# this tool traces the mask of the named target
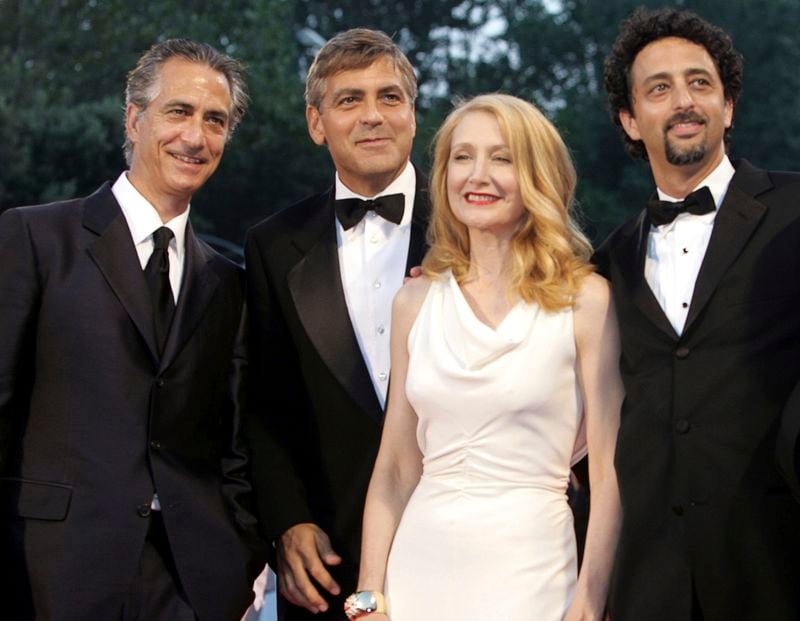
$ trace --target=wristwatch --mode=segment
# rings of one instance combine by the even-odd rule
[[[344,610],[348,619],[357,619],[365,615],[372,613],[387,614],[387,609],[385,599],[382,593],[375,591],[360,591],[354,593],[347,597],[344,604]]]

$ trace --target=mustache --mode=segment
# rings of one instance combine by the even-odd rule
[[[706,118],[696,112],[680,112],[671,116],[666,122],[664,126],[665,131],[670,129],[675,125],[681,123],[689,123],[693,122],[701,124],[706,124]]]

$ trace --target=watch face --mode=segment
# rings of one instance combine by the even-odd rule
[[[362,611],[367,612],[374,612],[377,608],[377,602],[375,597],[373,593],[368,591],[362,591],[357,594],[357,604]]]

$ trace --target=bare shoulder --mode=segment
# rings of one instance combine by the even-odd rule
[[[396,321],[409,325],[414,321],[420,309],[429,289],[432,281],[425,276],[419,276],[408,281],[402,286],[395,296],[393,304],[393,315]]]
[[[616,320],[610,286],[607,280],[598,274],[590,274],[582,279],[578,293],[575,300],[574,313],[574,321],[576,337],[579,343],[585,338],[595,339],[602,333],[610,329],[616,333]]]
[[[609,283],[605,278],[595,273],[588,275],[581,280],[580,287],[575,300],[575,313],[587,313],[602,312],[606,311],[611,303],[611,291]]]

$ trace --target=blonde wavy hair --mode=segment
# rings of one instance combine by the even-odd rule
[[[447,176],[453,131],[467,115],[474,112],[490,113],[497,121],[509,149],[525,212],[512,239],[512,269],[510,288],[528,303],[535,302],[549,312],[572,306],[582,278],[594,271],[589,261],[592,250],[589,242],[571,215],[574,209],[575,169],[567,149],[557,130],[537,108],[522,99],[505,94],[483,94],[461,103],[447,117],[435,136],[433,145],[434,161],[431,182],[432,215],[428,231],[429,251],[422,264],[425,275],[434,279],[449,268],[459,283],[466,278],[470,263],[470,241],[467,227],[455,217],[448,201]]]

